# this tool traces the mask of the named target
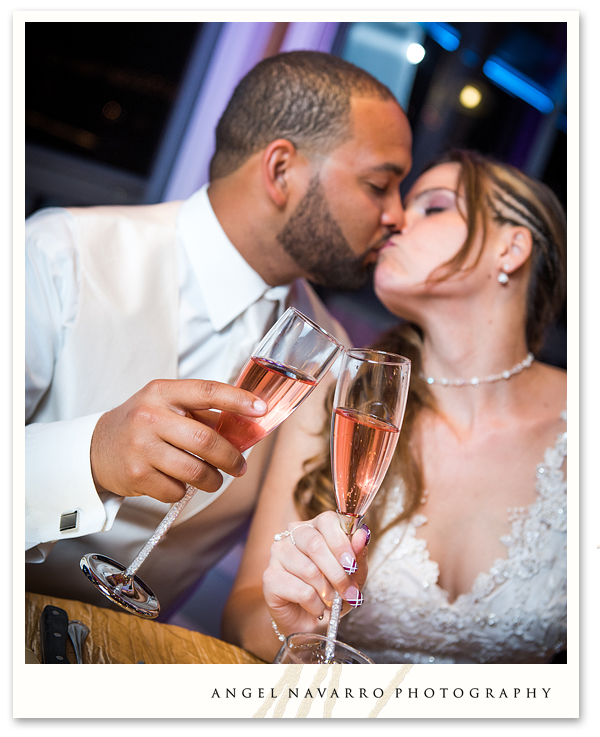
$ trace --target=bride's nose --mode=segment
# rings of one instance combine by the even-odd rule
[[[404,215],[402,225],[398,232],[403,235],[408,233],[414,222],[414,212],[410,207],[404,208]]]
[[[402,226],[399,230],[398,228],[397,234],[404,235],[407,233],[409,229],[409,225],[406,218],[405,218],[403,222]]]
[[[405,213],[399,190],[388,201],[381,215],[381,223],[393,232],[399,232],[404,225],[405,221]]]

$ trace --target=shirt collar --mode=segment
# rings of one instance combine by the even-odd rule
[[[215,331],[220,331],[244,312],[252,304],[269,292],[268,299],[275,292],[279,298],[280,289],[270,287],[243,258],[228,238],[220,224],[212,208],[207,192],[207,184],[182,204],[178,224],[178,232],[205,300],[208,316]]]

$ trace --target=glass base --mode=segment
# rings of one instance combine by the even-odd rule
[[[337,664],[373,664],[373,661],[364,654],[349,645],[322,635],[311,633],[296,633],[287,637],[273,663],[278,664],[318,664],[322,665]]]
[[[160,614],[160,603],[152,591],[137,575],[132,578],[124,577],[126,567],[103,555],[94,553],[88,553],[81,558],[80,567],[83,572],[99,591],[114,603],[128,612],[147,619],[154,619]]]

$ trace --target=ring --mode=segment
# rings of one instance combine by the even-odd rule
[[[313,527],[313,525],[307,523],[303,523],[298,525],[290,531],[286,530],[280,533],[277,533],[274,537],[274,542],[278,542],[285,538],[289,536],[294,546],[296,546],[292,533],[300,527],[305,526]]]
[[[312,525],[308,523],[303,523],[299,525],[298,525],[292,530],[289,531],[289,535],[292,542],[295,547],[297,545],[296,544],[292,533],[296,530],[303,526],[308,526],[314,529],[313,525]]]

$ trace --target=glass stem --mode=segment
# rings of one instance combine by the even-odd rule
[[[331,641],[327,643],[326,650],[326,662],[332,661],[335,654],[335,646],[333,642],[337,637],[337,633],[343,604],[343,600],[340,594],[336,591],[334,595],[327,633],[327,636]]]
[[[197,489],[191,486],[187,485],[184,497],[173,505],[158,526],[155,531],[139,552],[136,557],[124,573],[126,577],[132,578],[150,553],[154,548],[166,534],[178,516],[195,494]]]
[[[339,593],[335,591],[328,628],[327,636],[332,642],[327,643],[326,650],[326,662],[332,662],[335,652],[335,646],[332,641],[336,640],[343,603],[343,599]],[[343,513],[338,511],[337,513],[341,528],[351,540],[353,533],[360,527],[365,515],[356,516]]]

